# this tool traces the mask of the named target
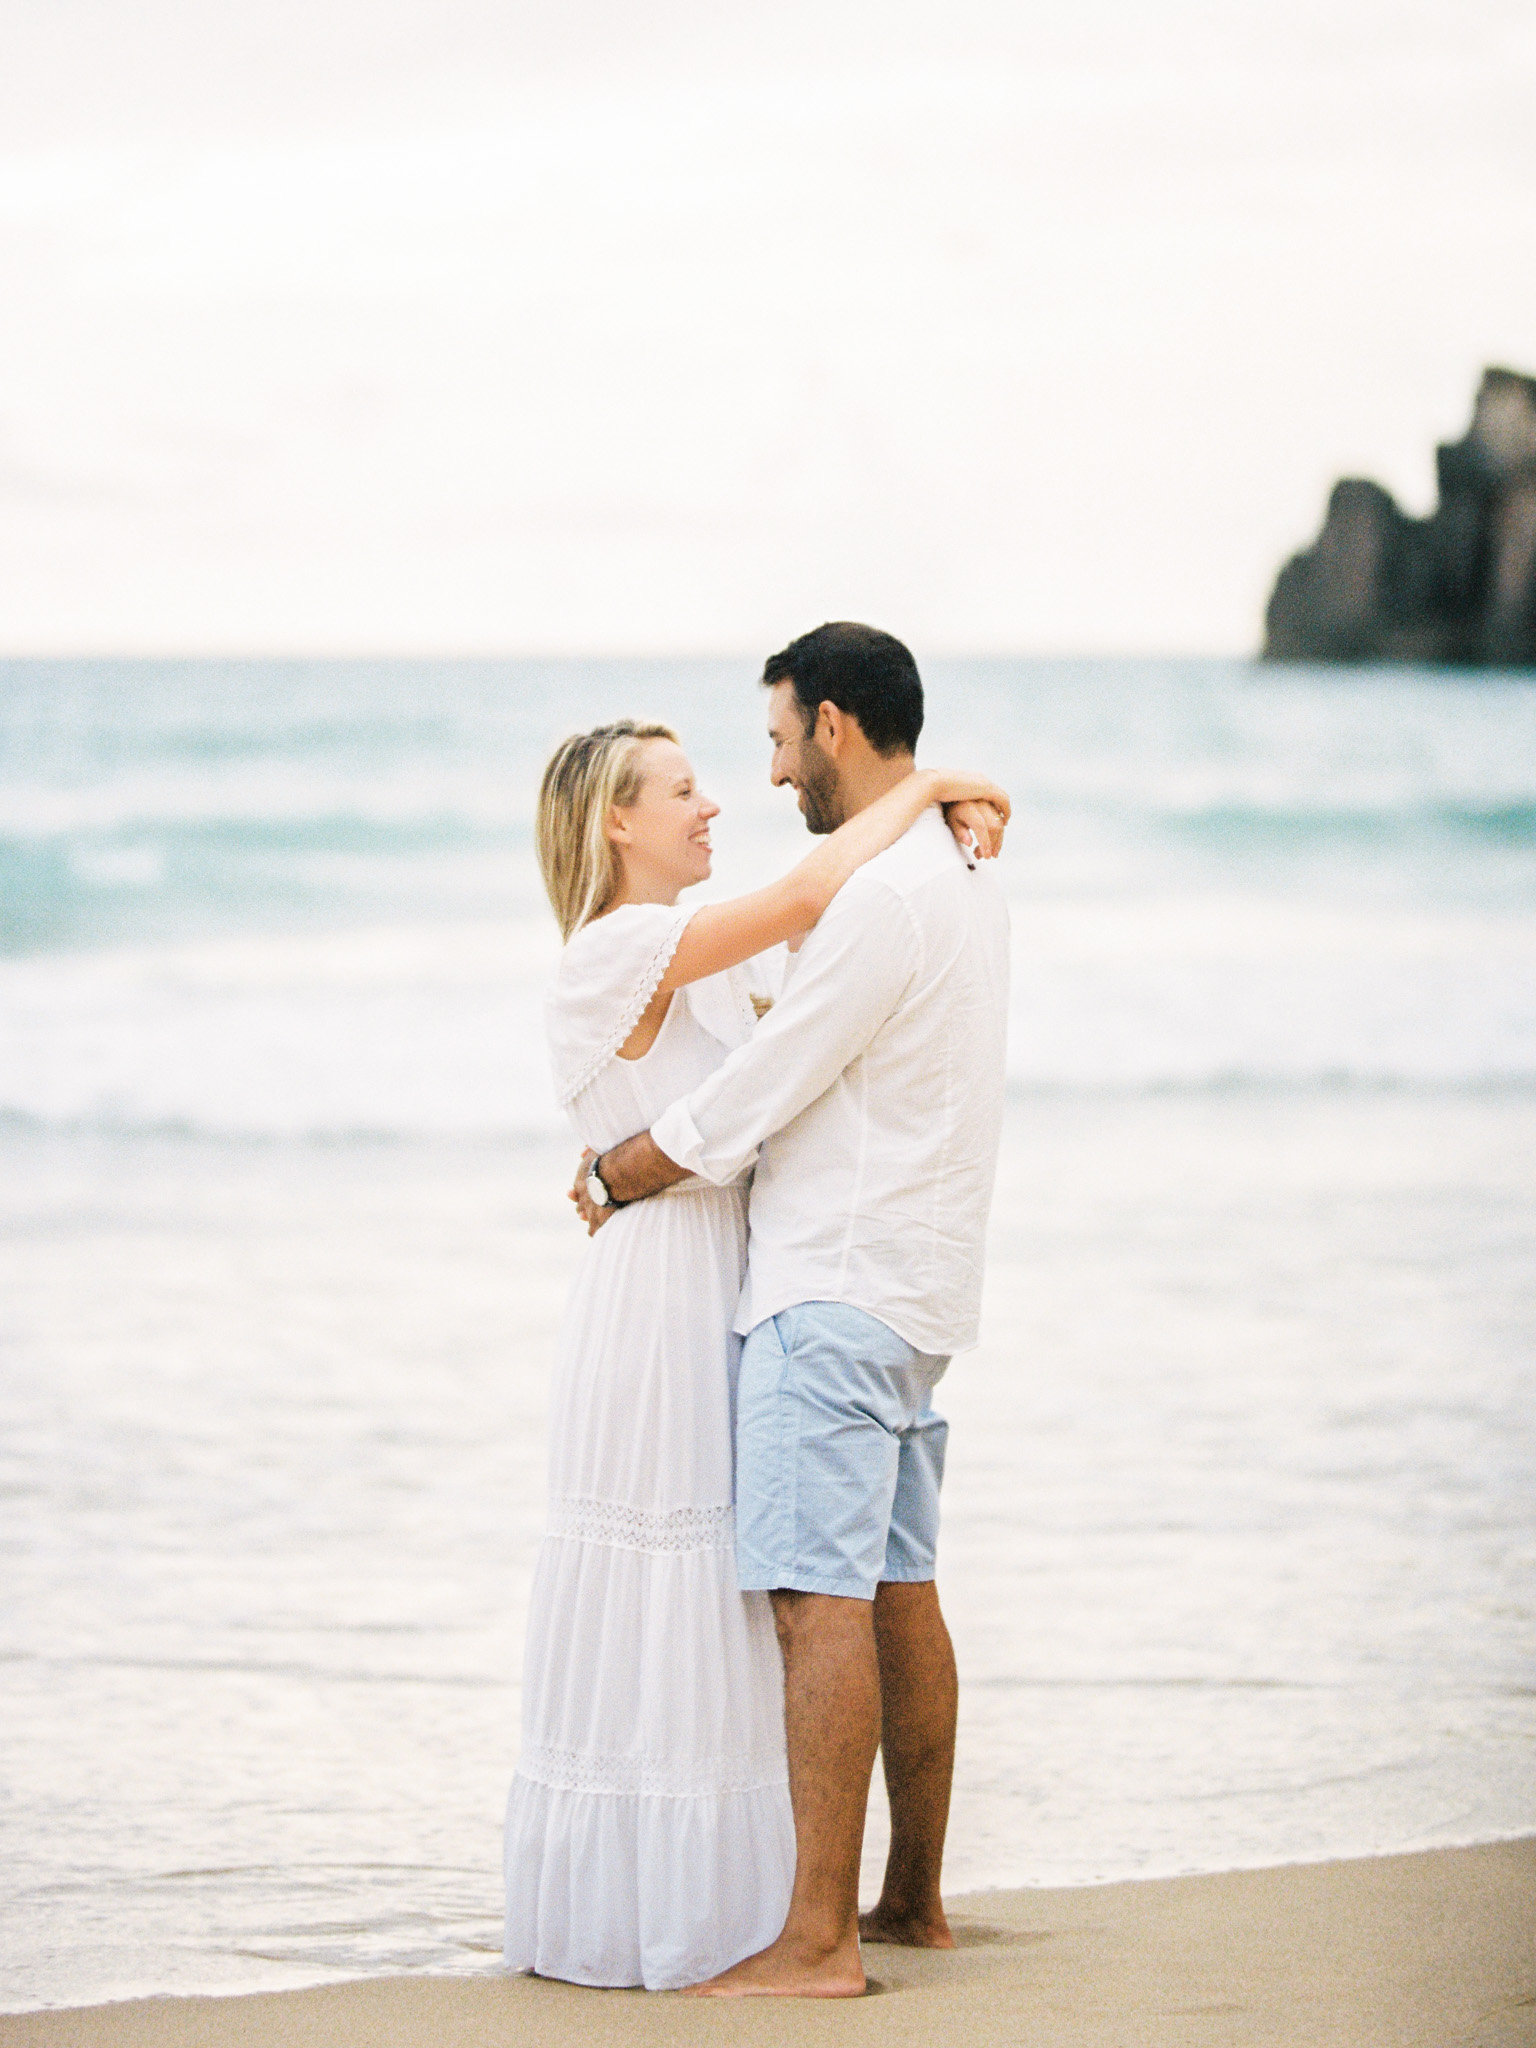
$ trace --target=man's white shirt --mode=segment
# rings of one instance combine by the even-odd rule
[[[736,1322],[738,1333],[804,1300],[844,1301],[879,1318],[920,1352],[952,1353],[976,1342],[987,1218],[994,1179],[1004,1093],[1009,921],[1001,887],[987,867],[970,868],[937,810],[929,810],[896,844],[861,868],[838,894],[792,961],[784,992],[747,1042],[651,1128],[657,1146],[688,1171],[723,1185],[757,1159],[751,1197],[748,1268]]]

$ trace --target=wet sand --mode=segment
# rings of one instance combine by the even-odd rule
[[[888,2048],[1263,2048],[1522,2048],[1536,2042],[1536,1839],[1417,1854],[1070,1889],[985,1892],[952,1902],[959,1950],[943,1954],[870,1947],[871,1994],[861,2001],[707,2003],[627,1991],[590,1991],[522,1978],[392,1977],[297,1991],[214,1998],[166,1998],[0,2017],[2,2048],[427,2048],[485,2048],[501,2043],[563,2048],[668,2048],[691,2042],[773,2048],[840,2042]]]

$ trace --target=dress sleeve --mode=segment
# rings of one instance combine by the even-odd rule
[[[692,911],[660,905],[624,905],[587,925],[566,944],[546,1006],[546,1023],[557,1102],[564,1109],[593,1081],[634,1030],[668,968]]]
[[[746,978],[748,997],[757,1018],[763,1016],[784,992],[789,956],[785,945],[781,943],[750,959],[742,970]]]
[[[688,984],[681,992],[698,1024],[729,1051],[741,1045],[750,1037],[759,1017],[769,1008],[782,980],[782,945],[723,971]]]

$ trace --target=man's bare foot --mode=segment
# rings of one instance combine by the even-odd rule
[[[877,1905],[874,1909],[860,1915],[859,1928],[861,1941],[922,1948],[953,1949],[956,1944],[943,1912],[919,1916],[899,1914]]]
[[[831,1950],[817,1949],[781,1937],[773,1945],[702,1984],[688,1988],[682,1995],[727,1998],[762,1996],[834,1998],[863,1996],[867,1985],[856,1941],[851,1940]]]

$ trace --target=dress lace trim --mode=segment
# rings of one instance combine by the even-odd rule
[[[620,1503],[595,1498],[566,1496],[553,1498],[549,1503],[548,1534],[609,1547],[659,1555],[729,1549],[734,1542],[734,1509],[730,1505],[681,1508],[654,1514]]]
[[[782,1786],[787,1782],[787,1766],[782,1750],[675,1759],[528,1746],[520,1754],[516,1774],[525,1781],[557,1791],[635,1796],[700,1797]]]
[[[632,1033],[659,987],[693,912],[685,911],[679,913],[657,946],[640,978],[633,987],[614,1025],[605,1039],[583,1062],[573,1079],[560,1084],[557,1090],[557,1106],[564,1110],[591,1083]]]

